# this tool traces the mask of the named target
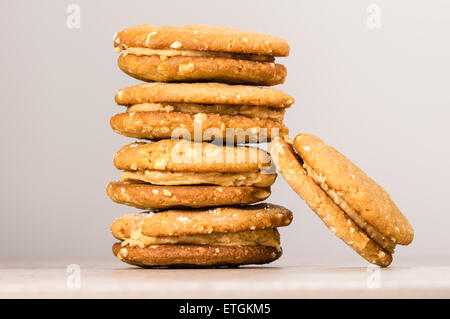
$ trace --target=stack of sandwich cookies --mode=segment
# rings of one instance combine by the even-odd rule
[[[220,140],[236,143],[244,143],[251,142],[255,143],[269,141],[276,136],[285,137],[288,133],[288,129],[283,123],[285,109],[294,104],[294,99],[284,92],[271,88],[263,88],[254,86],[232,85],[217,83],[149,83],[129,87],[118,91],[115,97],[117,104],[127,106],[127,112],[113,116],[110,121],[113,130],[120,134],[130,137],[155,140],[181,137],[187,139],[202,141]]]
[[[397,244],[408,245],[413,239],[414,233],[412,227],[406,218],[400,211],[385,190],[348,159],[331,146],[311,134],[298,134],[292,143],[279,138],[274,139],[270,147],[270,152],[273,160],[279,171],[294,190],[299,194],[330,230],[369,262],[386,267],[392,262],[392,255]]]
[[[117,168],[123,170],[121,177],[121,182],[113,182],[108,185],[107,192],[111,199],[115,202],[149,210],[179,207],[187,207],[194,208],[255,203],[270,197],[270,187],[276,179],[276,174],[270,171],[270,156],[265,152],[257,148],[252,147],[220,146],[208,143],[200,143],[183,140],[162,140],[151,144],[141,143],[133,143],[122,148],[114,157],[114,163]]]
[[[125,51],[119,56],[118,63],[120,69],[131,76],[144,81],[167,82],[216,82],[238,84],[267,85],[276,85],[284,82],[286,75],[286,68],[282,65],[274,63],[276,56],[289,56],[289,45],[283,39],[266,34],[229,28],[200,25],[170,26],[139,25],[123,30],[114,36],[114,45],[117,52]]]
[[[275,260],[281,256],[281,251],[279,234],[276,228],[288,225],[292,219],[292,213],[282,207],[268,204],[260,204],[251,206],[221,207],[212,209],[186,210],[169,210],[157,213],[129,214],[115,220],[111,227],[113,236],[122,242],[113,245],[113,252],[121,260],[130,264],[141,266],[234,266],[245,264],[258,264],[267,263]]]
[[[225,146],[182,140],[163,140],[153,143],[134,143],[123,147],[114,157],[115,167],[123,171],[120,182],[108,183],[107,192],[113,201],[153,212],[126,215],[114,221],[111,228],[114,237],[122,241],[113,246],[113,253],[124,262],[140,266],[232,266],[267,263],[278,259],[282,253],[277,227],[287,226],[292,221],[292,212],[282,207],[270,204],[246,205],[264,200],[270,195],[270,187],[276,179],[276,174],[270,171],[271,161],[268,153],[257,148],[230,145]]]
[[[107,190],[109,197],[117,203],[152,211],[147,213],[126,215],[116,220],[111,227],[113,235],[122,242],[113,245],[113,253],[124,262],[141,266],[231,266],[267,263],[279,258],[282,252],[277,228],[291,223],[292,213],[284,208],[269,204],[253,204],[264,200],[271,195],[270,187],[277,177],[271,170],[270,154],[257,148],[240,146],[235,144],[268,142],[278,136],[287,136],[288,130],[283,123],[285,109],[294,104],[294,98],[279,90],[259,87],[253,85],[275,85],[285,82],[286,67],[274,63],[276,56],[288,56],[289,45],[282,39],[260,33],[197,25],[160,27],[141,25],[120,31],[114,38],[114,45],[117,52],[123,51],[118,60],[119,67],[126,73],[138,79],[150,82],[119,90],[115,97],[117,104],[127,107],[126,112],[112,116],[110,123],[115,132],[129,137],[156,141],[152,143],[134,143],[124,146],[114,157],[115,167],[122,170],[121,181],[108,183]]]

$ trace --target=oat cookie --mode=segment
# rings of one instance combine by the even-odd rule
[[[114,237],[121,241],[113,246],[113,252],[120,259],[125,262],[141,266],[195,265],[204,266],[218,266],[267,263],[281,257],[280,236],[276,228],[290,224],[293,214],[288,210],[280,206],[269,204],[258,204],[256,205],[219,207],[210,209],[184,210],[170,210],[137,214],[129,214],[116,219],[111,226],[111,230]]]
[[[251,118],[243,116],[237,115],[232,116],[223,114],[203,113],[193,114],[178,112],[133,112],[129,113],[123,113],[114,115],[110,121],[112,129],[117,133],[126,136],[141,139],[157,140],[175,138],[181,138],[198,141],[225,141],[229,143],[256,143],[269,141],[278,136],[283,137],[288,134],[288,129],[284,124],[267,119]]]
[[[121,54],[118,59],[118,65],[121,70],[127,74],[139,80],[153,82],[199,82],[204,81],[230,83],[231,84],[248,84],[269,86],[283,84],[287,75],[287,70],[283,65],[270,62],[260,62],[254,61],[233,59],[204,57],[190,57],[176,56],[163,59],[159,56],[155,55],[149,56],[137,56],[133,54]]]
[[[320,139],[310,134],[298,134],[294,140],[293,147],[303,160],[308,174],[319,183],[326,192],[332,191],[334,195],[328,195],[344,210],[348,210],[344,205],[348,206],[351,209],[367,223],[374,227],[380,234],[398,244],[407,245],[412,241],[414,234],[412,227],[406,218],[400,211],[384,189],[347,158],[331,146],[325,143]]]
[[[138,229],[141,234],[148,236],[174,236],[234,232],[239,232],[251,230],[257,230],[280,227],[289,225],[292,220],[292,212],[284,207],[271,204],[265,203],[251,205],[219,207],[208,209],[193,209],[189,210],[185,209],[168,210],[161,212],[152,212],[137,214],[128,214],[116,219],[112,224],[111,229],[113,236],[119,239],[123,239],[130,238],[133,230]]]
[[[178,172],[194,172],[198,173],[205,172],[227,173],[258,172],[265,168],[269,168],[271,164],[270,155],[266,152],[257,148],[253,147],[220,146],[208,143],[200,143],[183,140],[162,140],[154,143],[132,143],[121,148],[114,156],[114,164],[118,169],[135,171],[150,170]]]
[[[218,83],[151,83],[132,86],[118,91],[115,98],[117,103],[127,107],[127,112],[114,115],[110,121],[111,126],[115,132],[130,137],[154,140],[173,138],[180,138],[198,141],[225,141],[229,143],[250,143],[267,142],[278,136],[285,137],[288,133],[288,129],[282,122],[284,117],[285,109],[294,103],[294,98],[279,90],[239,85],[230,85]]]
[[[273,247],[263,246],[219,246],[197,245],[155,245],[147,247],[122,247],[120,243],[113,244],[113,253],[121,260],[129,264],[144,267],[176,266],[179,267],[206,267],[235,266],[251,264],[262,264],[269,263],[281,257],[282,251]]]
[[[358,213],[355,207],[350,206],[350,203],[343,200],[342,189],[334,189],[335,184],[328,184],[328,177],[336,173],[336,167],[345,167],[351,171],[341,171],[343,179],[348,173],[350,181],[357,179],[351,176],[357,174],[366,175],[335,150],[317,138],[307,134],[299,134],[294,141],[295,151],[290,143],[278,138],[273,141],[270,147],[272,158],[279,171],[294,190],[298,193],[334,234],[345,242],[369,262],[382,266],[388,266],[392,261],[392,255],[396,243],[400,243],[397,239],[408,237],[409,235],[392,238],[387,238],[384,234],[393,226],[377,228],[364,219],[364,213]],[[385,205],[386,195],[379,195],[382,199],[373,194],[366,198],[367,204],[359,203],[365,207],[373,207],[378,200],[380,205]],[[396,211],[378,211],[380,220],[388,220],[392,218],[397,221],[401,219]],[[357,184],[347,184],[354,190],[363,190],[374,181],[367,179]],[[407,235],[411,229],[408,223],[402,225],[402,229],[406,229]],[[311,167],[320,167],[320,170],[314,171]],[[378,189],[373,183],[370,187]],[[402,241],[405,245],[408,241]],[[321,164],[316,163],[323,160]],[[398,218],[393,218],[393,214]],[[312,163],[308,161],[312,159]]]
[[[278,108],[284,108],[288,107],[294,103],[294,98],[280,90],[272,88],[263,88],[254,86],[242,85],[230,85],[219,83],[145,83],[118,90],[115,96],[116,103],[120,105],[130,105],[144,103],[193,103],[210,105],[211,104],[239,105],[266,106]]]
[[[289,45],[283,40],[277,37],[260,33],[229,28],[207,26],[203,25],[165,26],[140,25],[123,30],[114,36],[114,45],[117,52],[125,51],[119,58],[119,67],[128,74],[139,79],[149,81],[165,81],[170,82],[177,81],[188,82],[213,81],[231,83],[242,83],[262,85],[273,85],[283,83],[287,74],[284,66],[274,63],[274,56],[287,56],[289,52]]]

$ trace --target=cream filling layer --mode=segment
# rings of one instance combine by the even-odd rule
[[[175,245],[179,244],[196,245],[239,246],[252,246],[259,245],[273,247],[280,251],[280,238],[278,230],[276,228],[272,228],[261,230],[252,230],[240,232],[228,233],[218,233],[191,235],[171,236],[163,236],[159,237],[142,235],[142,228],[139,227],[131,231],[130,237],[122,241],[121,246],[140,247],[142,248],[153,245]]]
[[[127,112],[149,112],[153,111],[164,112],[181,112],[194,114],[201,113],[210,113],[232,115],[242,115],[248,117],[259,119],[270,119],[274,121],[280,122],[284,119],[285,110],[281,108],[278,109],[269,107],[261,106],[235,105],[213,104],[178,103],[143,103],[141,104],[135,104],[128,107]]]
[[[206,172],[173,172],[150,170],[143,171],[124,171],[121,175],[121,180],[124,182],[144,182],[157,185],[195,185],[206,184],[222,186],[244,186],[267,187],[273,184],[276,178],[277,174],[271,173],[266,173],[261,171],[257,172],[239,173],[228,173]]]
[[[304,163],[304,167],[309,175],[326,193],[333,201],[337,205],[343,210],[346,215],[372,239],[379,244],[379,245],[390,253],[393,253],[396,245],[395,242],[390,239],[382,234],[374,227],[365,221],[356,210],[355,210],[334,190],[326,183],[325,177],[319,174],[313,169],[308,164]]]
[[[259,62],[274,62],[275,58],[269,55],[264,55],[241,53],[218,52],[212,51],[200,51],[192,50],[170,49],[162,49],[156,50],[147,48],[137,47],[129,47],[124,49],[126,54],[132,54],[138,56],[152,56],[154,55],[167,58],[176,56],[193,57],[200,57],[223,58],[232,59],[249,60]],[[118,49],[116,46],[116,51],[120,52],[122,48]]]

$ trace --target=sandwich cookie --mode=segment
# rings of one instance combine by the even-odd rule
[[[289,56],[289,46],[286,41],[278,37],[250,31],[245,31],[229,28],[200,25],[172,26],[155,26],[146,24],[136,26],[123,30],[114,36],[114,45],[116,53],[123,51],[118,60],[119,68],[132,77],[146,81],[169,82],[196,82],[207,81],[239,84],[274,85],[284,83],[286,76],[286,68],[282,65],[274,63],[276,56]]]
[[[280,206],[269,204],[256,204],[258,205],[224,207],[205,210],[169,210],[155,213],[129,214],[115,220],[111,226],[111,230],[114,237],[122,242],[113,245],[113,253],[121,260],[127,263],[139,266],[235,266],[247,264],[259,264],[268,263],[279,258],[282,253],[279,234],[276,228],[289,225],[292,219],[292,212]]]
[[[123,147],[114,157],[114,163],[117,168],[124,171],[121,176],[121,182],[113,182],[107,185],[107,193],[113,201],[143,209],[163,209],[177,207],[190,207],[195,208],[228,205],[256,203],[265,199],[270,196],[270,187],[276,179],[276,173],[271,172],[271,162],[269,154],[257,148],[251,147],[221,146],[208,143],[200,143],[183,140],[163,140],[153,143],[133,143]]]
[[[181,138],[199,141],[212,141],[217,140],[235,143],[260,142],[267,142],[278,136],[285,137],[288,133],[288,129],[282,122],[286,108],[294,104],[294,99],[289,95],[279,90],[252,86],[232,85],[213,83],[147,83],[129,87],[118,91],[115,97],[116,103],[127,107],[127,112],[114,115],[110,121],[111,126],[115,132],[129,137],[154,140],[174,138]]]
[[[369,177],[358,167],[338,151],[315,136],[308,134],[298,134],[292,144],[278,138],[273,141],[270,147],[272,158],[279,171],[290,185],[322,220],[329,229],[364,258],[371,263],[386,267],[392,262],[392,256],[396,244],[407,245],[413,240],[414,233],[412,227],[384,189]]]

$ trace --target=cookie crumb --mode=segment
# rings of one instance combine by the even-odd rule
[[[122,248],[121,250],[120,248],[120,253],[125,259],[128,255],[128,250],[126,248]]]
[[[150,32],[147,37],[145,43],[147,48],[149,46],[149,42],[151,37],[156,34],[158,33],[155,31],[151,32]]]
[[[190,73],[195,69],[195,64],[191,62],[187,63],[183,63],[179,64],[178,70],[179,68],[179,73],[183,74]]]
[[[182,43],[179,41],[174,41],[170,46],[170,48],[177,49],[183,48],[182,47]]]

